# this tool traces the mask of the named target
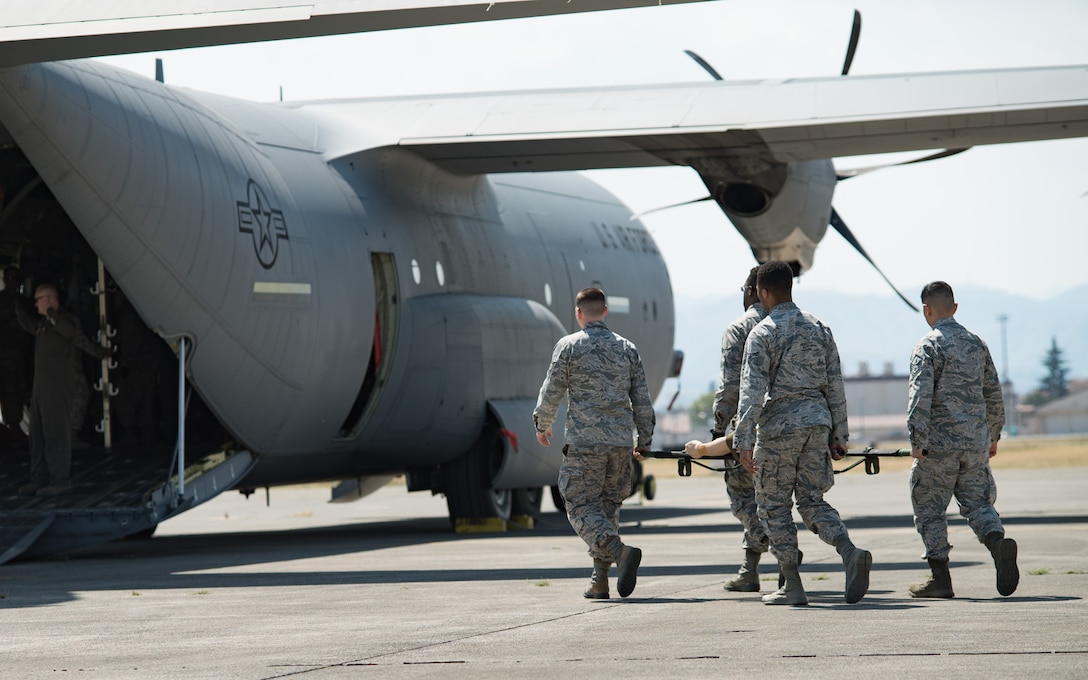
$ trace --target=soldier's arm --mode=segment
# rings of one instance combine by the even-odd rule
[[[912,450],[925,450],[928,445],[929,424],[934,384],[933,363],[929,345],[921,343],[912,351],[908,392],[907,423]]]
[[[719,388],[716,393],[713,407],[715,432],[724,434],[730,422],[736,415],[738,407],[741,363],[743,359],[744,345],[743,339],[735,337],[732,328],[723,333]]]
[[[841,364],[837,346],[830,329],[826,329],[827,357],[825,362],[827,374],[826,378],[828,387],[827,400],[832,419],[832,427],[830,441],[831,446],[836,447],[844,451],[849,438],[849,432],[845,391],[841,370]]]
[[[740,451],[753,449],[757,424],[761,419],[764,398],[767,393],[770,373],[770,356],[760,337],[754,332],[747,338],[741,371],[736,430],[734,434],[734,447]]]
[[[554,347],[552,360],[538,396],[538,401],[533,413],[534,422],[538,433],[548,431],[554,423],[560,404],[567,391],[568,369],[568,357],[563,346],[561,342]]]
[[[1005,410],[1002,392],[995,365],[989,352],[987,350],[983,381],[983,392],[986,405],[987,422],[990,430],[991,438],[991,443],[995,445],[992,450],[991,455],[996,454],[996,443],[1000,438],[1005,421]]]
[[[650,398],[644,368],[637,350],[633,346],[629,347],[631,371],[631,378],[629,394],[631,402],[637,434],[637,448],[649,450],[652,444],[653,433],[656,423],[656,418],[652,402]]]

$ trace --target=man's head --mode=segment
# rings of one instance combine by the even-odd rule
[[[757,283],[757,274],[759,266],[751,268],[742,288],[742,301],[745,310],[753,304],[758,301],[756,289]]]
[[[59,293],[57,287],[52,284],[46,283],[38,286],[35,290],[34,298],[36,308],[39,314],[43,316],[47,316],[47,311],[51,309],[55,310],[60,308]]]
[[[923,314],[928,324],[932,326],[940,319],[953,316],[958,309],[958,305],[955,301],[953,291],[950,285],[943,281],[935,281],[925,285],[920,296],[923,304]]]
[[[608,312],[606,295],[601,289],[592,287],[583,289],[576,295],[576,319],[579,324],[580,328],[584,328],[586,324],[592,321],[603,320]]]
[[[772,260],[759,266],[756,273],[756,280],[757,294],[760,302],[768,312],[777,304],[792,301],[792,292],[793,272],[791,266],[784,261]]]
[[[20,283],[21,273],[17,266],[7,266],[3,272],[3,281],[5,290],[18,288]]]

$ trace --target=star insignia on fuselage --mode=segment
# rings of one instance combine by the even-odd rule
[[[282,210],[273,209],[263,190],[254,180],[250,179],[247,186],[247,201],[237,201],[239,232],[251,234],[256,255],[263,268],[269,269],[274,265],[278,255],[279,239],[288,240],[288,234]]]

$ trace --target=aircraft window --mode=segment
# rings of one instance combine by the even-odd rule
[[[545,282],[544,289],[544,293],[546,305],[550,307],[552,304],[552,292],[549,284]]]
[[[443,266],[440,261],[436,261],[435,266],[435,271],[437,279],[439,286],[444,286],[445,279]]]
[[[416,259],[411,259],[411,265],[412,275],[415,283],[418,285],[421,283],[421,272],[419,264]]]
[[[583,270],[583,272],[587,269],[583,260],[579,260],[579,265],[582,272]]]

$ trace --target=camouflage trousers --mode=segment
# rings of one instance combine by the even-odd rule
[[[993,504],[996,499],[996,485],[990,468],[988,451],[958,452],[929,451],[924,460],[914,459],[909,481],[915,526],[921,537],[925,548],[923,559],[947,560],[952,546],[948,543],[947,509],[954,495],[959,505],[960,512],[981,543],[990,532],[1003,532],[1003,526]]]
[[[798,549],[796,527],[792,513],[794,499],[805,526],[818,535],[821,540],[831,545],[848,532],[837,511],[823,499],[823,494],[834,485],[834,474],[828,446],[830,430],[827,426],[815,426],[796,430],[772,437],[757,436],[753,457],[760,468],[755,477],[755,492],[759,519],[763,522],[770,545],[770,550],[780,563],[794,565],[798,563]]]
[[[613,557],[606,546],[612,538],[618,536],[620,508],[631,488],[632,447],[577,447],[569,445],[564,447],[564,456],[559,472],[558,487],[564,502],[569,520],[575,532],[587,543],[589,555],[595,560],[612,561]]]
[[[730,500],[730,506],[733,514],[741,523],[744,528],[742,546],[746,550],[750,550],[761,553],[766,552],[768,548],[768,539],[763,525],[758,516],[754,476],[742,467],[729,467],[732,462],[727,459],[726,464],[729,468],[724,475],[727,493]]]

